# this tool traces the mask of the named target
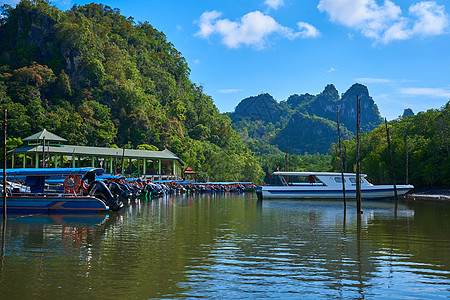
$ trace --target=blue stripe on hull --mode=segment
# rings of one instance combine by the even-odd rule
[[[107,211],[108,207],[101,200],[94,198],[58,198],[36,197],[26,197],[20,198],[8,197],[6,203],[7,209],[7,213],[78,213],[76,212],[86,213],[102,211]],[[3,202],[0,210],[3,211]]]

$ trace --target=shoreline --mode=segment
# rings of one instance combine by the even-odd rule
[[[413,189],[412,191],[405,195],[406,200],[410,200],[417,201],[415,200],[438,201],[446,201],[450,202],[450,187],[446,186],[447,187],[425,188],[421,188]]]

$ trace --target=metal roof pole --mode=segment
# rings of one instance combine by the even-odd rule
[[[137,158],[137,164],[138,174],[140,177],[141,172],[140,174],[140,160],[141,159]]]
[[[146,160],[144,157],[143,164],[143,175],[147,174],[146,173]]]
[[[161,160],[157,161],[159,162],[159,170],[158,174],[161,175]]]

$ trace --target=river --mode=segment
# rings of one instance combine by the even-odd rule
[[[395,210],[394,201],[362,201],[364,213],[361,218],[357,217],[354,202],[349,203],[344,217],[342,201],[265,200],[258,204],[255,194],[205,195],[197,196],[170,196],[148,202],[129,204],[123,212],[97,215],[72,215],[8,216],[4,233],[0,271],[0,294],[2,299],[141,299],[201,298],[240,299],[246,298],[273,299],[324,299],[450,299],[450,203],[400,202]]]

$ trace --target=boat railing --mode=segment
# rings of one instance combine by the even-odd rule
[[[54,197],[63,198],[68,198],[76,196],[79,197],[81,196],[73,193],[54,193],[50,192],[40,193],[20,192],[14,192],[12,193],[8,193],[7,196],[10,197],[46,197],[50,198]]]
[[[313,183],[301,182],[292,182],[294,183],[290,183],[289,185],[294,186],[322,186],[325,184],[318,182]]]

